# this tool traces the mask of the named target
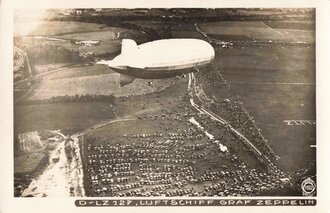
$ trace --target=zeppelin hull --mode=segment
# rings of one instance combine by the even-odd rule
[[[119,73],[144,79],[151,79],[168,78],[192,72],[197,68],[201,68],[206,66],[214,60],[212,59],[209,60],[195,63],[187,65],[171,66],[147,68],[142,69],[138,68],[130,67],[120,67],[122,68],[114,67],[110,67],[110,68]]]
[[[98,62],[99,64],[103,64],[108,66],[115,71],[129,76],[133,76],[137,78],[153,79],[154,78],[167,78],[194,71],[194,68],[198,68],[206,65],[213,61],[215,54],[214,48],[207,41],[196,39],[166,39],[149,42],[139,45],[137,45],[135,41],[128,39],[123,39],[122,44],[122,49],[121,54],[117,56],[112,60]]]

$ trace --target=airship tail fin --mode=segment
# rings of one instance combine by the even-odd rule
[[[96,64],[108,65],[108,62],[104,60],[99,60],[101,61],[97,61]]]
[[[131,39],[123,39],[122,42],[121,54],[124,55],[134,55],[136,51],[138,48],[138,47],[135,41]]]

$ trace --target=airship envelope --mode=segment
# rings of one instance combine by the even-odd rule
[[[206,65],[213,61],[215,54],[214,48],[206,41],[197,39],[168,39],[158,40],[137,45],[135,41],[130,39],[123,39],[121,53],[112,60],[108,61],[101,61],[97,64],[104,64],[116,71],[123,74],[140,78],[160,78],[171,77],[193,71],[193,69]]]

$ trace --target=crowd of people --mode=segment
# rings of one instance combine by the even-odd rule
[[[189,127],[181,132],[155,133],[145,133],[126,135],[124,136],[131,139],[130,144],[126,145],[106,140],[98,141],[98,138],[87,137],[86,140],[85,166],[84,164],[85,176],[85,191],[88,196],[117,196],[121,197],[126,196],[241,196],[257,194],[263,190],[280,187],[282,183],[280,179],[286,175],[279,172],[275,174],[264,173],[268,171],[259,171],[247,167],[237,154],[229,151],[223,152],[217,148],[219,144],[206,138],[199,129],[193,127]]]
[[[149,129],[144,132],[128,131],[123,136],[104,139],[97,137],[87,137],[85,141],[84,165],[85,177],[85,189],[87,196],[217,196],[245,196],[256,195],[265,191],[282,187],[284,183],[280,180],[287,176],[279,170],[272,162],[274,155],[251,117],[238,100],[228,100],[221,102],[221,106],[226,112],[227,126],[211,119],[207,115],[198,113],[189,105],[180,105],[180,110],[173,113],[169,112],[157,115],[147,115],[137,117],[142,122],[157,122],[157,127],[153,132]],[[243,150],[249,149],[240,139],[231,133],[229,124],[236,129],[240,130],[262,153],[262,158],[256,160],[255,163],[263,163],[256,167],[248,157],[241,156]],[[169,120],[173,126],[173,122],[178,122],[180,128],[175,129],[167,125]],[[195,124],[188,122],[190,118],[195,118],[202,128]],[[219,128],[223,130],[214,132],[213,130]],[[207,130],[214,135],[204,132]],[[237,147],[232,147],[233,143]]]
[[[231,43],[230,48],[276,48],[310,48],[315,46],[315,44],[311,42],[293,41],[280,41],[272,40],[264,41],[248,40],[245,40],[241,41],[233,41],[228,43]]]
[[[243,135],[249,139],[257,149],[261,151],[265,156],[271,160],[275,160],[276,156],[272,149],[271,149],[267,140],[263,136],[260,129],[257,127],[253,118],[246,110],[241,101],[234,99],[226,99],[219,104],[214,106],[217,108],[222,107],[220,108],[226,112],[221,115],[236,129],[239,129]]]

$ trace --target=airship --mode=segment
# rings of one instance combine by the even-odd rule
[[[113,70],[117,72],[134,78],[153,79],[172,77],[191,72],[212,62],[215,56],[214,48],[206,41],[198,39],[190,39],[165,39],[152,41],[138,45],[134,40],[128,39],[123,39],[122,42],[121,53],[112,60],[106,61],[99,61],[98,64],[103,64],[108,66]]]

